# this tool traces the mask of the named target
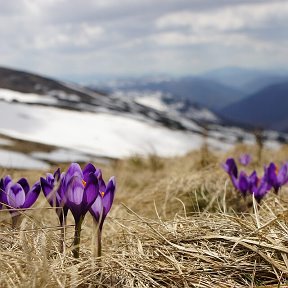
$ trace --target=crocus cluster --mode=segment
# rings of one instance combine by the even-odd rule
[[[73,245],[73,254],[77,259],[79,256],[80,242],[81,226],[85,216],[89,210],[93,217],[98,237],[97,246],[97,255],[101,257],[101,234],[105,218],[110,210],[114,199],[114,195],[116,187],[115,177],[111,177],[106,187],[106,185],[102,177],[102,172],[91,163],[87,164],[82,171],[80,165],[76,163],[72,163],[66,172],[61,172],[59,168],[52,174],[47,172],[46,178],[41,177],[31,188],[25,178],[21,178],[18,182],[14,183],[10,176],[6,176],[0,180],[0,210],[4,204],[11,214],[13,228],[15,228],[18,219],[22,210],[26,209],[32,206],[40,194],[41,188],[50,205],[55,208],[61,228],[61,244],[60,248],[62,252],[65,246],[64,239],[65,238],[64,231],[68,212],[71,211],[75,221],[75,233]]]
[[[243,171],[238,172],[238,168],[236,163],[233,158],[228,158],[223,165],[223,169],[227,172],[235,189],[238,190],[245,198],[249,194],[253,195],[257,202],[260,203],[264,196],[273,188],[275,193],[278,194],[280,188],[288,182],[288,163],[286,163],[280,168],[279,173],[276,165],[272,162],[266,167],[265,165],[263,176],[260,178],[254,170],[250,175]],[[248,164],[244,161],[247,166]]]

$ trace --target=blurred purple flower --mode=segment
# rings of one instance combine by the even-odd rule
[[[232,158],[228,158],[223,166],[224,170],[227,172],[230,177],[232,183],[236,190],[238,190],[245,197],[247,194],[247,192],[252,193],[257,201],[258,202],[262,201],[261,200],[271,188],[271,186],[267,181],[267,172],[265,172],[264,176],[260,181],[255,170],[249,176],[243,171],[240,172],[238,178],[238,171],[237,166],[234,159]]]
[[[224,164],[222,165],[223,169],[227,172],[230,177],[232,177],[237,178],[238,176],[238,171],[236,163],[234,159],[232,158],[228,158]]]
[[[258,203],[260,203],[264,196],[268,193],[271,188],[271,185],[267,182],[267,178],[265,174],[264,177],[263,177],[260,179],[257,177],[253,184],[252,184],[250,192],[254,197]]]
[[[257,176],[256,172],[254,170],[249,176],[243,171],[241,171],[239,175],[239,178],[234,180],[234,182],[232,182],[235,188],[236,189],[245,197],[247,194],[247,192],[250,192],[255,182],[256,182]]]
[[[278,193],[280,188],[288,182],[288,163],[286,163],[280,168],[279,173],[277,167],[272,161],[266,170],[266,179],[269,184],[273,187],[276,194]]]
[[[241,165],[246,166],[250,164],[252,160],[252,158],[250,154],[245,153],[245,154],[240,155],[239,160],[240,164],[243,164]]]

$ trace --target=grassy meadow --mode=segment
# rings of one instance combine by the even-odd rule
[[[115,201],[104,225],[102,245],[103,251],[101,260],[95,257],[95,233],[91,215],[87,213],[82,228],[80,259],[74,259],[71,254],[73,238],[73,219],[70,212],[66,229],[66,248],[63,254],[59,251],[59,241],[60,233],[57,216],[41,192],[40,196],[32,208],[22,213],[22,219],[19,229],[11,229],[11,218],[6,209],[0,210],[1,223],[0,238],[0,255],[1,259],[0,280],[0,287],[285,287],[288,271],[288,188],[284,187],[277,196],[271,191],[258,206],[250,197],[243,199],[239,192],[235,191],[221,165],[228,156],[237,157],[244,152],[252,153],[253,161],[247,168],[249,172],[255,169],[261,174],[264,164],[274,161],[279,164],[288,160],[288,147],[283,147],[277,151],[264,149],[260,160],[258,147],[239,145],[227,153],[211,152],[206,149],[192,152],[185,156],[166,159],[152,155],[145,159],[136,156],[123,160],[112,161],[108,164],[94,164],[103,169],[104,180],[115,174],[117,182]],[[16,180],[21,177],[27,177],[31,184],[49,171],[25,171],[2,169],[1,176],[9,174]],[[61,169],[66,169],[68,165],[61,164]]]

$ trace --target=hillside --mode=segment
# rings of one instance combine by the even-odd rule
[[[233,104],[225,108],[221,111],[221,115],[227,118],[236,122],[243,123],[251,125],[255,127],[261,127],[265,129],[273,129],[281,131],[288,131],[288,118],[287,114],[288,104],[288,82],[283,82],[283,83],[271,85],[263,89],[256,93],[251,95],[243,100]]]
[[[116,91],[118,90],[127,92],[132,91],[141,92],[144,94],[150,92],[161,92],[164,94],[172,95],[176,99],[187,100],[192,103],[205,107],[214,111],[218,110],[228,105],[245,97],[245,94],[240,89],[232,88],[227,85],[222,84],[216,81],[198,77],[194,77],[173,78],[154,81],[149,79],[145,81],[141,80],[134,80],[113,83],[109,90]]]

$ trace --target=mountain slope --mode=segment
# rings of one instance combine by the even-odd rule
[[[34,149],[22,151],[22,160],[27,163],[27,157],[39,160],[32,164],[40,166],[58,162],[60,158],[68,160],[79,159],[86,162],[94,159],[121,158],[137,154],[142,155],[156,154],[160,156],[167,156],[182,155],[193,149],[199,149],[205,141],[213,149],[228,149],[240,139],[245,143],[253,143],[253,136],[242,129],[233,127],[222,127],[219,123],[219,119],[210,111],[193,105],[188,101],[179,101],[169,97],[163,98],[161,92],[158,98],[153,95],[149,98],[127,97],[123,95],[104,95],[79,86],[69,84],[31,74],[6,69],[0,89],[0,132],[4,138],[8,136],[13,140],[19,139],[49,146],[49,150]],[[0,166],[13,167],[10,161],[16,161],[21,155],[6,141],[0,143]],[[275,133],[267,136],[269,143],[275,144],[279,134]],[[11,156],[5,156],[8,149]]]
[[[262,127],[265,129],[274,129],[282,131],[288,131],[288,81],[283,83],[271,85],[252,95],[243,100],[233,104],[225,108],[221,111],[221,115],[231,120],[255,126]]]
[[[192,103],[200,105],[216,111],[224,107],[245,97],[245,94],[240,90],[222,84],[215,81],[197,77],[184,77],[176,79],[171,79],[152,81],[125,81],[117,83],[113,83],[112,91],[116,91],[118,90],[128,92],[134,91],[143,93],[158,92],[171,95],[176,99],[187,100]]]

